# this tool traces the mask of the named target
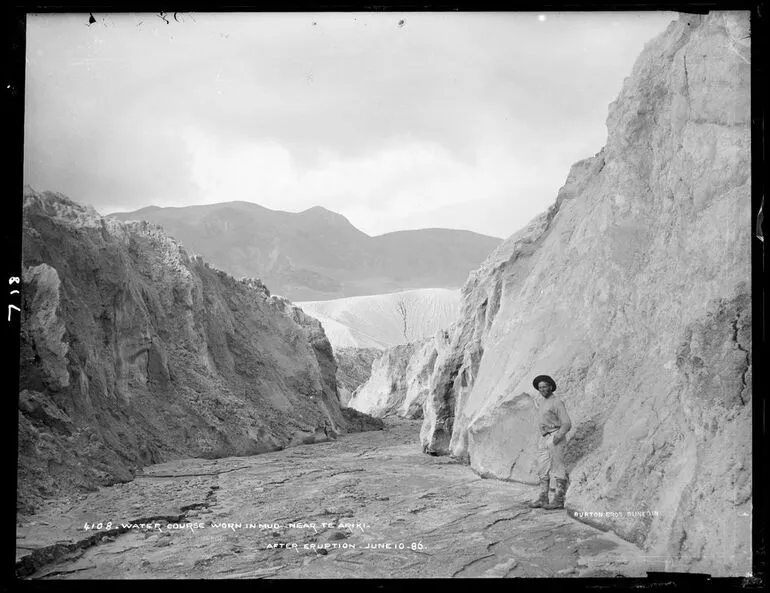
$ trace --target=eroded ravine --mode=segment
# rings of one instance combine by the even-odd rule
[[[77,499],[51,501],[45,511],[19,520],[17,527],[17,574],[30,579],[177,578],[309,578],[643,576],[655,562],[632,544],[571,519],[565,511],[530,510],[525,503],[534,495],[534,487],[478,477],[470,468],[443,457],[424,455],[419,447],[419,421],[388,420],[386,430],[348,435],[332,442],[297,447],[262,455],[214,460],[188,459],[150,466],[132,482],[105,488]],[[101,524],[101,529],[84,529],[86,525]]]

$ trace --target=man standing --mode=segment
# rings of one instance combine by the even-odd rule
[[[558,509],[564,508],[564,499],[567,487],[567,476],[564,465],[564,452],[565,436],[571,427],[571,422],[562,399],[552,394],[556,389],[556,382],[548,375],[539,375],[533,381],[533,385],[539,392],[543,399],[538,409],[538,426],[541,436],[538,443],[537,464],[537,471],[541,490],[538,498],[528,504],[531,508]],[[556,480],[556,490],[553,501],[549,503],[549,486],[551,474]]]

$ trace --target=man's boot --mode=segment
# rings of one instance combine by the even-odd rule
[[[567,478],[556,478],[556,489],[553,501],[542,506],[547,510],[564,509],[564,504],[565,496],[567,488]]]
[[[539,508],[543,507],[548,504],[549,500],[549,485],[550,481],[548,477],[540,480],[540,493],[538,498],[528,503],[529,508]]]

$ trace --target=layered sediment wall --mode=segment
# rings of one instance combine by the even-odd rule
[[[18,508],[30,513],[46,497],[131,480],[139,467],[182,457],[219,457],[260,453],[296,444],[327,440],[350,429],[339,408],[334,354],[320,324],[284,299],[272,296],[258,279],[237,280],[192,256],[154,225],[142,222],[124,223],[105,217],[58,194],[25,192],[23,232],[23,295],[20,370]],[[369,426],[359,414],[353,423],[359,429]]]
[[[464,285],[462,315],[450,333],[450,346],[435,362],[421,435],[424,452],[454,455],[483,475],[534,483],[535,415],[539,397],[530,382],[541,372],[553,376],[574,423],[566,444],[570,482],[566,503],[573,516],[611,530],[658,557],[667,569],[694,570],[720,575],[743,574],[751,568],[751,437],[752,395],[750,276],[750,52],[748,13],[714,12],[707,15],[683,15],[645,47],[608,112],[608,142],[598,154],[574,164],[553,205],[496,249]]]

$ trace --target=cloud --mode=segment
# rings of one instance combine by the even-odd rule
[[[182,205],[234,199],[251,200],[268,207],[297,211],[317,204],[342,213],[369,233],[394,230],[387,225],[444,224],[500,235],[507,211],[525,211],[536,198],[542,211],[552,201],[571,164],[598,151],[604,141],[607,105],[615,98],[644,42],[662,30],[672,15],[605,13],[548,13],[541,23],[535,13],[428,13],[206,14],[167,24],[153,14],[96,15],[98,23],[86,27],[87,15],[31,15],[28,24],[25,141],[25,182],[41,189],[61,191],[105,211],[130,210],[149,205]],[[468,197],[487,205],[473,211]],[[498,212],[496,219],[480,212]]]
[[[492,149],[480,151],[473,166],[457,160],[440,145],[421,142],[394,143],[373,154],[352,159],[327,150],[314,168],[304,169],[297,166],[289,150],[273,141],[225,143],[191,127],[184,134],[190,155],[191,177],[197,185],[203,203],[228,201],[236,199],[253,201],[269,208],[299,211],[320,203],[333,203],[336,210],[349,218],[356,226],[371,234],[387,233],[391,224],[398,223],[404,228],[417,228],[408,221],[420,221],[425,226],[441,226],[428,220],[433,217],[454,228],[466,228],[465,222],[479,214],[472,204],[484,202],[487,210],[511,212],[518,209],[514,198],[519,195],[531,195],[544,185],[542,170],[513,160],[506,151]],[[555,191],[563,180],[551,175],[553,181],[546,191]],[[506,236],[516,229],[496,225]],[[457,220],[440,212],[462,215]]]
[[[297,165],[288,149],[273,141],[250,142],[242,141],[226,143],[199,130],[188,128],[183,135],[190,155],[191,177],[198,186],[203,200],[224,201],[235,198],[252,200],[270,208],[301,210],[316,204],[333,201],[340,212],[353,208],[365,208],[376,213],[395,208],[401,211],[431,208],[463,199],[457,193],[469,189],[468,179],[477,175],[480,171],[456,161],[441,145],[418,142],[394,143],[372,154],[351,158],[327,149],[323,151],[316,166],[305,169]]]
[[[189,176],[197,186],[204,202],[216,202],[236,200],[252,200],[268,207],[273,207],[288,195],[296,184],[297,173],[290,154],[286,149],[274,142],[225,142],[215,137],[211,137],[193,128],[186,128],[182,134],[191,157]]]

